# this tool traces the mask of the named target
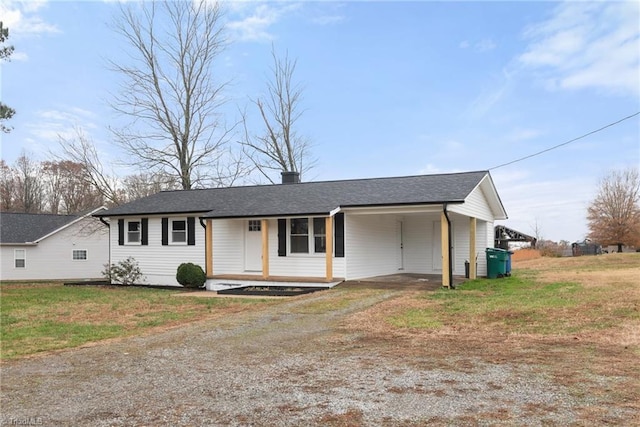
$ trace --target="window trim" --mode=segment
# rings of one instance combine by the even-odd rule
[[[14,249],[14,261],[13,265],[14,269],[26,269],[26,260],[27,258],[26,253],[26,249]],[[16,265],[16,260],[22,260],[24,265],[20,267]],[[19,251],[23,253],[23,257],[22,258],[18,258],[17,254]]]
[[[168,231],[167,229],[168,237],[168,245],[185,246],[188,244],[188,222],[186,217],[177,217],[175,218],[169,218]],[[184,222],[184,241],[174,241],[174,231],[173,226],[174,222]]]
[[[260,220],[248,220],[247,225],[247,231],[252,232],[261,232],[262,230],[262,221]]]
[[[287,219],[287,256],[312,256],[317,257],[326,256],[326,247],[324,252],[317,252],[315,246],[315,241],[316,237],[325,237],[325,247],[326,245],[326,228],[324,234],[316,234],[314,223],[316,219],[320,219],[326,222],[326,217],[316,216],[311,216],[307,217],[296,217]],[[307,219],[308,223],[307,243],[308,251],[306,252],[292,252],[292,244],[291,239],[292,235],[291,230],[291,219]],[[332,255],[333,257],[333,248],[331,248]]]
[[[88,260],[88,250],[86,249],[72,249],[71,260],[74,262],[87,262]],[[75,258],[74,255],[77,252],[84,252],[85,258]]]
[[[288,233],[289,246],[288,250],[291,255],[310,255],[315,252],[310,251],[309,236],[312,235],[312,222],[309,217],[298,217],[296,218],[290,218],[288,222],[289,222]],[[303,252],[294,252],[293,247],[294,245],[292,240],[293,236],[298,237],[306,236],[307,242],[307,251]],[[293,220],[300,220],[302,219],[307,221],[307,234],[294,234],[292,231]]]
[[[142,245],[142,221],[141,219],[138,219],[134,220],[125,220],[125,242],[123,242],[127,245],[133,245],[137,246]],[[129,224],[131,224],[132,223],[138,223],[138,240],[136,241],[130,241],[129,238],[131,236],[128,234],[133,232],[129,231]]]

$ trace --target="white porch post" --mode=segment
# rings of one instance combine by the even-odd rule
[[[213,274],[213,241],[212,243],[213,235],[213,228],[211,219],[206,219],[205,238],[205,272],[207,277],[211,277]]]
[[[268,219],[261,219],[262,247],[262,277],[266,280],[269,276],[269,252],[268,250],[269,246]]]
[[[469,245],[470,249],[469,256],[469,279],[473,280],[477,278],[476,263],[476,239],[477,219],[474,217],[470,217],[470,226]]]

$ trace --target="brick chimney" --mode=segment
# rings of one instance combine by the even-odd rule
[[[281,172],[282,182],[282,184],[292,184],[299,183],[300,181],[300,176],[299,172],[287,171],[285,172]]]

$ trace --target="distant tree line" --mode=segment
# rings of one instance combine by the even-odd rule
[[[159,191],[179,188],[174,178],[155,174],[143,173],[131,175],[114,181],[111,189],[114,193],[106,194],[105,189],[95,185],[90,172],[85,164],[70,160],[36,161],[24,152],[12,165],[8,165],[4,160],[0,160],[0,212],[44,213],[57,214],[74,214],[104,205],[113,206],[153,194]]]

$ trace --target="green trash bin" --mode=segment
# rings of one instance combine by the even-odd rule
[[[506,270],[507,264],[509,257],[508,251],[498,248],[486,248],[487,270],[487,278],[500,278],[505,276],[507,272]]]

